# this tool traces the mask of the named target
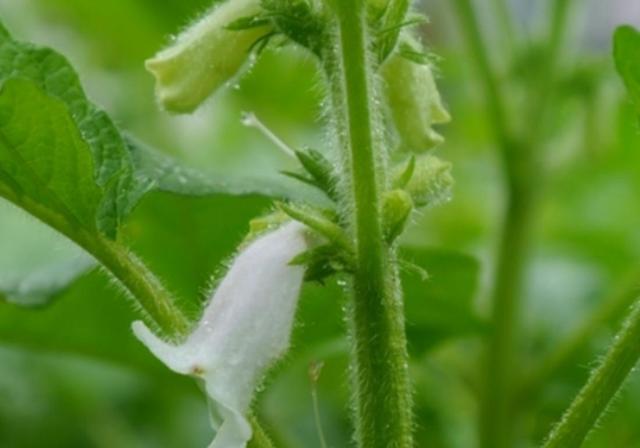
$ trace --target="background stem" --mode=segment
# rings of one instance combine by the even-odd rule
[[[517,41],[516,42],[517,35],[514,24],[513,15],[508,0],[493,0],[492,3],[494,12],[500,33],[500,40],[505,51],[510,55],[512,55],[516,47]]]
[[[492,327],[489,333],[484,361],[483,380],[484,385],[480,405],[480,445],[485,448],[507,448],[510,444],[513,426],[510,411],[511,396],[514,383],[514,364],[520,289],[526,255],[527,233],[530,211],[530,193],[522,172],[530,169],[522,156],[524,152],[515,141],[508,122],[503,89],[497,80],[470,0],[455,0],[455,6],[461,29],[476,65],[483,85],[490,119],[499,148],[506,177],[507,198],[505,214],[503,221],[492,294],[491,315]]]
[[[588,434],[595,426],[598,420],[620,388],[640,357],[640,302],[638,302],[620,332],[615,336],[614,341],[598,368],[593,371],[587,383],[579,393],[556,428],[552,431],[544,448],[571,448],[580,447]]]
[[[493,325],[489,338],[485,358],[485,386],[481,404],[481,442],[483,447],[500,448],[511,446],[513,431],[513,418],[510,405],[517,375],[516,367],[517,361],[515,352],[518,340],[521,290],[528,240],[529,215],[531,207],[527,199],[510,190],[506,215],[504,220],[495,276],[491,314]]]
[[[503,153],[513,145],[508,122],[503,89],[499,83],[491,64],[485,42],[479,27],[473,6],[470,0],[454,0],[453,4],[462,34],[469,51],[470,56],[477,69],[483,88],[489,114],[489,121],[502,152]]]
[[[539,147],[544,135],[543,123],[556,82],[557,62],[562,46],[566,21],[571,0],[553,0],[551,23],[545,54],[545,65],[541,67],[539,76],[533,78],[528,86],[530,92],[528,106],[522,126],[515,127],[509,120],[510,115],[507,105],[504,82],[500,82],[490,60],[471,0],[455,0],[454,4],[460,24],[461,31],[476,65],[484,88],[490,124],[493,128],[499,148],[506,180],[506,205],[493,285],[491,313],[492,328],[488,336],[484,370],[484,386],[480,408],[480,430],[481,446],[485,448],[505,448],[511,446],[516,416],[512,407],[518,375],[516,353],[518,345],[521,292],[529,242],[529,232],[536,201],[537,191],[541,190],[544,180],[543,151]],[[503,28],[511,23],[507,3],[497,0],[494,4],[502,16]]]
[[[367,53],[367,41],[364,2],[360,0],[337,0],[334,4],[338,28],[338,42],[335,56],[327,55],[327,62],[337,125],[340,135],[348,190],[344,209],[348,212],[355,242],[357,265],[353,278],[351,312],[349,318],[352,331],[354,389],[356,436],[359,446],[369,448],[408,448],[412,446],[412,428],[411,395],[408,374],[408,358],[404,328],[404,318],[401,292],[397,278],[395,253],[384,242],[381,219],[380,189],[385,180],[385,160],[381,153],[382,145],[375,133],[375,123],[379,112],[373,98],[373,69]]]

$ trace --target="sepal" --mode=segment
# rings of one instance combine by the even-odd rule
[[[266,16],[270,17],[273,25],[277,32],[308,49],[315,54],[319,56],[322,51],[322,46],[326,37],[326,19],[323,15],[322,9],[318,6],[318,2],[311,0],[261,0],[262,8],[266,11]]]
[[[347,235],[337,222],[338,218],[332,210],[320,210],[309,206],[290,203],[279,202],[275,204],[279,209],[291,218],[307,226],[307,227],[337,246],[349,253],[353,253],[353,247]]]
[[[305,266],[305,281],[313,282],[314,281],[323,284],[327,278],[338,273],[353,273],[355,261],[352,256],[339,247],[334,244],[323,244],[302,253],[295,257],[290,264]]]
[[[325,192],[329,198],[336,200],[336,187],[338,180],[334,167],[328,159],[318,151],[313,149],[308,149],[304,151],[295,151],[296,156],[303,167],[313,180],[318,188]]]
[[[437,157],[430,155],[424,155],[416,158],[415,165],[412,175],[408,182],[403,187],[411,197],[416,207],[431,206],[440,204],[449,200],[451,196],[454,180],[451,174],[451,163],[444,161]],[[393,176],[394,184],[403,182],[407,171],[407,167],[398,167]]]
[[[409,221],[413,208],[413,201],[410,194],[406,191],[399,189],[385,192],[383,199],[383,221],[385,240],[390,244],[394,241],[401,235]]]

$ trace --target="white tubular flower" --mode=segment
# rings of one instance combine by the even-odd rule
[[[431,67],[408,59],[399,53],[393,53],[382,66],[381,72],[385,82],[385,92],[390,107],[393,120],[404,145],[408,150],[419,153],[424,152],[443,142],[443,137],[433,130],[432,125],[450,122],[450,116],[444,107],[434,79]]]
[[[227,26],[239,19],[256,15],[260,12],[260,0],[226,0],[177,37],[173,44],[160,52],[153,58],[146,61],[146,68],[156,77],[156,95],[161,105],[168,111],[179,113],[193,112],[203,101],[238,72],[247,59],[250,48],[259,38],[268,32],[268,27],[262,26],[239,30],[228,30]]]
[[[253,395],[267,368],[285,353],[288,347],[298,298],[303,279],[304,267],[289,265],[290,260],[307,248],[304,227],[298,223],[290,222],[277,229],[257,238],[242,249],[215,291],[196,328],[181,345],[172,345],[158,338],[141,321],[133,322],[133,330],[138,339],[144,343],[155,356],[175,372],[202,378],[213,406],[214,429],[218,432],[209,448],[244,448],[252,435],[251,427],[245,416],[251,403]]]

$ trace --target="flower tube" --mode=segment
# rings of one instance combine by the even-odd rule
[[[181,345],[173,345],[160,339],[140,321],[134,322],[133,331],[155,356],[175,372],[200,378],[204,381],[206,392],[211,401],[214,426],[217,432],[210,448],[244,448],[252,435],[251,427],[246,417],[254,393],[267,369],[287,351],[298,298],[304,275],[304,267],[289,264],[292,258],[308,248],[304,228],[300,223],[290,222],[255,239],[240,251],[214,293],[195,329]]]
[[[269,32],[267,25],[238,30],[231,30],[226,27],[238,20],[257,15],[260,11],[260,0],[226,0],[177,37],[174,43],[146,62],[146,68],[156,77],[156,96],[161,105],[170,112],[183,113],[192,112],[219,87],[231,79],[240,69],[247,59],[251,46],[261,37]]]
[[[384,80],[385,92],[395,126],[402,141],[403,147],[411,152],[422,153],[440,144],[445,140],[431,127],[435,124],[448,123],[451,117],[444,107],[434,79],[432,69],[429,64],[417,62],[409,59],[403,54],[396,52],[382,65],[381,72]]]

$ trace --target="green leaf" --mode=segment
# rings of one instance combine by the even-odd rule
[[[153,190],[169,192],[190,196],[205,196],[219,194],[225,194],[237,196],[254,195],[284,199],[302,200],[314,203],[326,204],[326,200],[312,187],[302,188],[296,183],[287,183],[280,181],[280,177],[256,177],[247,176],[240,178],[233,178],[221,172],[206,172],[186,165],[180,161],[161,152],[130,136],[126,136],[127,143],[133,159],[138,184],[142,186],[143,192],[148,192]]]
[[[7,302],[24,306],[41,306],[48,303],[78,277],[95,265],[95,261],[74,244],[62,237],[50,228],[34,219],[21,210],[6,203],[0,202],[0,264],[0,297],[4,296]]]
[[[231,255],[248,230],[248,219],[260,212],[267,204],[265,199],[256,197],[237,198],[223,195],[195,198],[166,193],[150,193],[132,214],[122,229],[122,238],[132,242],[132,247],[163,280],[167,287],[183,299],[183,305],[195,315],[200,309],[213,274],[223,267],[224,260]],[[83,276],[92,266],[85,266],[82,272],[77,271],[73,282],[46,291],[49,298],[55,299],[51,306],[25,309],[22,303],[0,303],[0,341],[4,344],[35,349],[47,352],[89,357],[148,371],[161,372],[167,370],[132,335],[129,324],[137,318],[133,305],[117,297],[122,294],[109,277],[97,269]],[[43,230],[43,225],[5,205],[0,210],[0,229],[15,232],[11,234],[0,233],[0,294],[10,279],[3,268],[13,269],[19,279],[40,277],[55,281],[56,269],[60,272],[74,258],[83,255],[74,251],[75,247],[54,232],[44,228],[45,236],[31,233]],[[12,267],[11,261],[21,264]],[[34,238],[33,244],[29,243],[29,238]],[[6,209],[14,217],[4,213]],[[9,244],[12,237],[16,243]]]
[[[405,307],[407,319],[407,331],[410,348],[414,354],[419,354],[448,338],[460,337],[481,331],[484,325],[473,309],[473,300],[478,286],[479,264],[475,259],[467,255],[440,249],[403,248],[400,253],[401,258],[410,262],[427,271],[429,275],[428,279],[414,272],[402,272],[402,281],[405,294]]]
[[[637,113],[640,115],[640,32],[630,26],[621,26],[615,31],[614,38],[614,57],[616,68],[623,80],[628,90],[630,97],[636,108]]]
[[[136,318],[132,308],[123,300],[114,300],[114,290],[108,286],[108,278],[95,270],[89,275],[81,278],[69,288],[57,295],[56,306],[48,307],[34,310],[21,308],[10,304],[0,304],[0,340],[5,344],[35,349],[39,351],[68,354],[105,360],[112,363],[128,365],[138,368],[153,369],[155,364],[147,358],[134,339],[129,328],[131,321]]]
[[[192,196],[207,196],[221,193],[237,195],[256,194],[297,199],[305,196],[304,189],[291,189],[284,183],[270,182],[266,179],[230,180],[224,175],[206,175],[121,134],[107,114],[89,102],[82,89],[77,75],[64,57],[52,50],[14,41],[0,24],[0,195],[41,220],[92,253],[103,235],[113,238],[140,199],[152,189]],[[43,305],[94,263],[82,250],[57,251],[54,257],[35,257],[43,261],[42,265],[6,268],[0,278],[0,295],[4,300],[27,305]],[[0,236],[4,250],[0,263],[4,260],[10,265],[15,253],[14,247],[35,247],[38,240],[25,233],[18,237],[7,233]],[[40,250],[46,255],[52,246],[41,240]],[[0,226],[11,226],[11,217],[2,217]],[[66,248],[71,247],[63,238],[50,238],[64,243]]]
[[[22,210],[0,202],[0,270],[0,298],[12,303],[29,307],[46,305],[57,295],[63,291],[81,275],[95,265],[95,261],[81,249],[43,224],[27,216]],[[211,209],[205,213],[198,211],[198,217],[207,217],[213,222],[219,222],[216,213],[223,213],[221,207],[229,209],[225,213],[231,217],[243,210],[241,203],[263,201],[255,196],[255,192],[267,192],[280,197],[286,197],[285,189],[267,181],[242,183],[219,180],[221,176],[211,178],[196,170],[184,166],[174,159],[164,155],[136,141],[128,139],[139,185],[146,191],[156,190],[180,195],[166,195],[158,209],[172,210],[179,219],[185,219],[185,209],[190,209],[191,199],[182,196],[200,197],[199,202],[210,204]],[[28,83],[30,87],[16,89],[20,96],[38,89],[26,81],[12,80],[9,85],[11,95],[16,90],[10,87],[13,83]],[[44,204],[49,196],[47,192],[36,189],[37,185],[26,182],[33,194]],[[149,219],[146,232],[136,235],[137,239],[164,227]],[[134,213],[134,219],[125,221],[124,238],[128,235],[130,229],[137,229],[138,214]],[[162,247],[166,248],[178,235],[171,236],[169,231]],[[173,221],[173,217],[164,213],[157,218],[164,223]],[[36,108],[36,112],[51,117],[60,117],[55,113],[47,114],[45,108]],[[38,128],[39,132],[49,132],[46,120]],[[221,193],[249,196],[243,201]],[[76,188],[72,183],[66,197],[76,195]],[[261,210],[256,209],[253,214],[246,213],[242,215],[247,221]],[[230,210],[232,201],[237,201],[239,211]],[[45,152],[45,155],[51,155],[57,163],[64,158]],[[29,101],[15,101],[19,106],[26,107]],[[2,169],[7,169],[14,166],[3,161]],[[166,276],[173,277],[172,269],[166,269]],[[29,117],[35,120],[41,118],[37,114]],[[155,204],[155,195],[151,195],[150,201]],[[39,153],[33,152],[32,157],[41,157]],[[235,220],[239,227],[246,223]],[[78,190],[78,195],[85,194],[85,190]],[[87,149],[79,155],[89,155]],[[201,288],[203,280],[194,287]],[[0,93],[0,104],[5,96]],[[73,147],[62,145],[62,150]],[[24,175],[19,169],[15,175]],[[193,295],[197,295],[197,291],[189,291]],[[49,163],[44,168],[56,165]],[[60,190],[65,191],[66,183]],[[213,223],[208,226],[213,230]]]
[[[137,184],[129,151],[120,133],[106,113],[88,102],[76,73],[64,57],[52,50],[13,40],[5,30],[0,36],[0,82],[3,86],[4,97],[1,114],[4,121],[25,129],[5,129],[6,132],[21,132],[20,136],[28,139],[28,149],[24,145],[16,148],[17,140],[4,142],[0,161],[12,157],[16,172],[3,173],[4,189],[14,190],[11,200],[18,200],[21,206],[26,205],[20,191],[29,192],[36,177],[48,174],[45,184],[38,187],[47,189],[49,198],[43,206],[67,220],[73,215],[81,219],[80,223],[85,230],[97,229],[109,237],[114,237],[119,224],[145,191]],[[11,113],[34,114],[36,118],[22,122],[10,117]],[[45,124],[40,120],[47,116],[50,120],[46,136],[39,128]],[[55,169],[47,173],[48,156],[56,160]],[[10,102],[20,100],[19,96],[27,96],[28,104],[17,105]],[[63,204],[53,204],[51,196],[62,195]],[[84,190],[82,195],[66,197],[65,192]],[[38,196],[26,195],[39,204]],[[48,115],[38,111],[38,107],[46,108]],[[13,178],[19,170],[21,179]],[[77,225],[72,219],[67,225]],[[27,172],[33,173],[29,178],[25,178]],[[39,157],[32,157],[38,151]],[[19,92],[23,87],[27,92]],[[7,84],[11,85],[7,93]],[[20,165],[17,159],[23,159]],[[59,209],[64,204],[65,210]],[[51,155],[44,156],[45,151]]]
[[[103,197],[102,190],[93,182],[93,162],[91,153],[62,102],[48,96],[33,82],[22,79],[11,79],[4,82],[0,94],[0,192],[17,204],[41,214],[38,208],[46,208],[46,214],[51,214],[50,221],[62,220],[65,228],[69,229],[76,227],[90,231],[96,231],[96,216]]]

